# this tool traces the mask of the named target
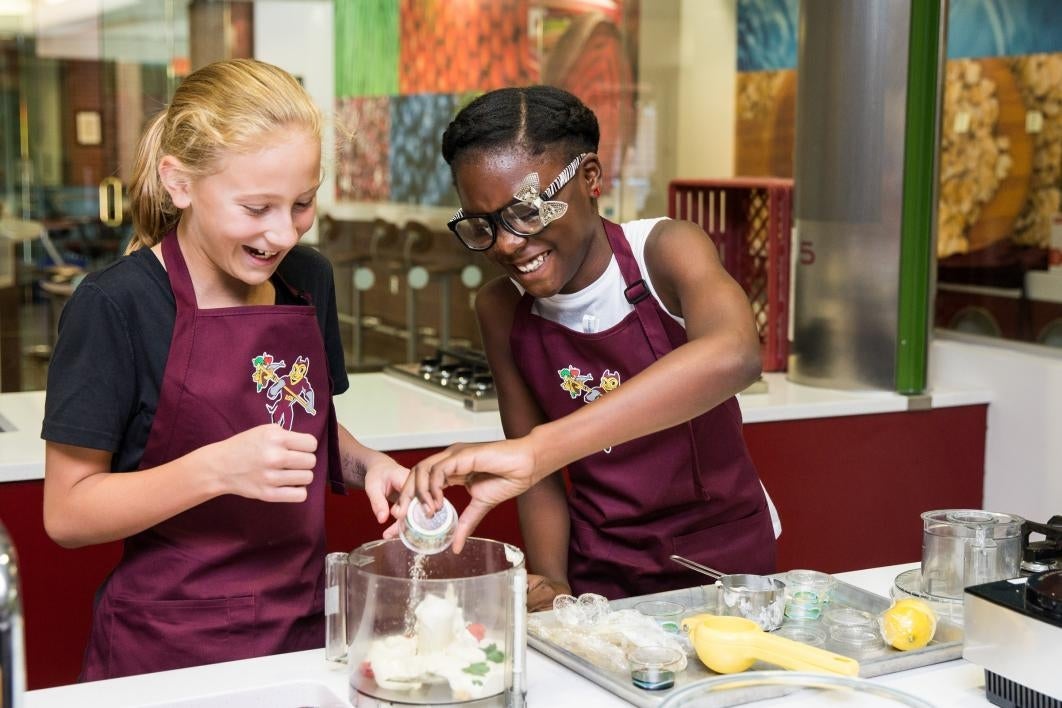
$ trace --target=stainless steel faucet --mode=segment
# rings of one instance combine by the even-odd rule
[[[0,522],[0,672],[0,708],[21,708],[25,691],[25,660],[23,622],[17,559],[15,548],[2,522]]]

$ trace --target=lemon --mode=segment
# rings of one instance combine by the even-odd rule
[[[879,616],[878,621],[881,634],[884,640],[896,649],[903,651],[924,648],[933,639],[937,621],[935,612],[927,602],[917,598],[906,598],[897,601]]]

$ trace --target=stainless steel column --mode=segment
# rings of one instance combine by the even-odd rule
[[[903,173],[910,6],[907,0],[805,0],[801,1],[794,173],[794,220],[795,226],[792,328],[788,378],[800,383],[846,389],[895,389]]]

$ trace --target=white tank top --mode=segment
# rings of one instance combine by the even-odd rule
[[[617,261],[613,255],[604,273],[588,286],[574,293],[559,293],[551,297],[536,299],[533,308],[535,314],[578,332],[590,334],[607,329],[617,324],[634,309],[624,296],[625,284]],[[645,245],[650,232],[663,218],[630,221],[621,225],[643,278],[648,286],[651,294],[666,311],[652,282],[645,261]],[[684,326],[684,319],[671,315],[674,320]],[[513,281],[518,290],[524,293],[519,284]]]

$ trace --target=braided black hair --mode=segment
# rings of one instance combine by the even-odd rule
[[[442,154],[452,171],[462,154],[473,151],[487,151],[508,147],[520,147],[535,156],[553,148],[558,148],[566,153],[566,159],[583,152],[597,152],[600,136],[599,124],[594,113],[573,94],[553,86],[537,85],[520,88],[502,88],[481,95],[461,110],[443,133]]]

